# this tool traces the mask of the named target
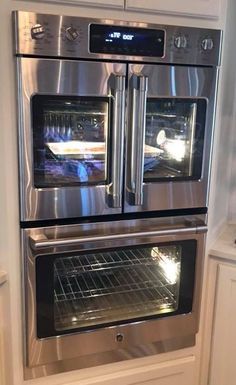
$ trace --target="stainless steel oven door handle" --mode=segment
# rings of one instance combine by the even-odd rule
[[[81,243],[102,241],[115,240],[131,238],[137,238],[159,236],[169,236],[185,234],[194,234],[205,233],[207,230],[207,226],[203,226],[191,227],[186,227],[158,230],[149,231],[133,232],[129,233],[115,234],[100,236],[93,236],[77,237],[58,239],[48,239],[46,236],[39,239],[36,237],[31,236],[29,237],[31,248],[35,250],[43,248],[52,247],[76,246],[81,244]]]
[[[131,114],[131,141],[130,170],[129,174],[130,176],[130,180],[127,187],[128,192],[132,199],[128,202],[132,205],[142,205],[143,201],[143,197],[142,188],[143,184],[144,162],[145,128],[146,130],[146,107],[148,84],[148,77],[141,74],[133,74],[131,79],[132,95],[132,100],[130,108],[132,108]]]
[[[110,182],[107,188],[107,194],[108,206],[115,208],[122,208],[122,191],[123,173],[124,151],[124,141],[125,119],[125,75],[116,74],[112,74],[110,78],[110,88],[113,99],[113,111],[112,134],[112,142],[110,158],[111,169],[110,178]]]

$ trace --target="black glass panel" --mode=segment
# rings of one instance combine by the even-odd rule
[[[90,52],[97,53],[103,53],[123,55],[148,56],[149,57],[162,57],[164,54],[164,42],[165,34],[164,30],[150,29],[122,26],[118,26],[95,24],[90,24]]]
[[[32,97],[33,131],[34,178],[34,185],[39,188],[78,185],[98,184],[106,182],[107,174],[106,170],[108,123],[108,98],[83,97],[36,95]]]
[[[195,263],[196,255],[196,240],[190,240],[154,245],[124,248],[118,248],[114,250],[102,250],[84,253],[74,253],[70,255],[39,256],[36,261],[37,309],[37,329],[39,337],[64,334],[77,330],[95,329],[107,325],[118,325],[118,324],[191,312],[193,299]]]
[[[147,100],[146,126],[145,143],[144,181],[163,180],[169,179],[174,180],[197,179],[201,179],[205,124],[206,108],[206,99],[181,99],[177,98],[169,99],[151,99]]]

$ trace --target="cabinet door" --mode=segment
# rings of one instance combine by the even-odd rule
[[[80,380],[80,381],[67,384],[68,385],[196,385],[196,362],[194,356],[189,356],[183,358],[150,365],[143,366],[130,369],[112,373],[90,379]],[[122,363],[120,367],[122,368]]]
[[[236,305],[235,307],[236,299],[236,267],[234,266],[220,264],[218,268],[217,283],[217,290],[215,308],[212,348],[212,353],[210,369],[210,385],[235,385],[236,371],[235,359],[236,355]]]
[[[220,0],[194,0],[196,1],[182,0],[177,1],[175,0],[126,0],[126,9],[131,10],[152,12],[172,14],[178,14],[183,15],[200,17],[207,18],[218,18],[220,14]]]
[[[95,1],[89,0],[41,0],[41,2],[63,3],[68,5],[69,4],[76,4],[80,5],[96,7],[119,8],[124,8],[124,0],[93,0]]]

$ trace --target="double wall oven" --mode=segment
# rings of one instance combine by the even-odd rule
[[[18,82],[19,134],[20,202],[24,283],[25,377],[30,378],[60,371],[122,360],[193,345],[198,326],[202,261],[204,253],[204,235],[207,229],[206,220],[211,150],[221,39],[221,31],[120,21],[57,16],[24,12],[14,12]]]

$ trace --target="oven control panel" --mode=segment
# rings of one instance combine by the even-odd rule
[[[160,25],[136,22],[63,16],[44,14],[38,14],[29,12],[15,11],[13,14],[14,18],[15,38],[15,55],[22,55],[71,58],[79,58],[128,61],[133,62],[148,62],[215,66],[219,65],[222,35],[222,31],[217,30],[187,27]]]

